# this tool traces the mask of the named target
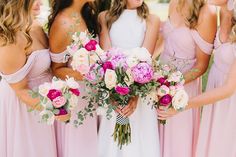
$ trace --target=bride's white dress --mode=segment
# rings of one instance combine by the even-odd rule
[[[159,143],[157,114],[155,109],[152,109],[152,105],[147,105],[144,99],[139,99],[137,107],[135,111],[129,118],[132,132],[131,136],[131,144],[123,146],[121,150],[113,140],[112,136],[114,129],[116,121],[116,116],[113,116],[111,120],[107,120],[105,116],[100,118],[99,137],[99,157],[160,157],[160,147]],[[118,47],[124,49],[131,49],[137,47],[141,47],[145,36],[146,28],[146,21],[141,19],[137,14],[137,10],[125,10],[120,17],[112,26],[110,32],[110,38],[112,43],[112,47]]]

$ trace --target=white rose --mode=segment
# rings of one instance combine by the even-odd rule
[[[117,76],[114,70],[108,69],[107,68],[105,75],[105,83],[107,88],[110,89],[114,88],[116,85],[117,80]]]
[[[78,89],[80,87],[78,83],[77,83],[73,77],[68,78],[70,77],[68,77],[66,80],[66,82],[69,88],[76,89]]]
[[[185,90],[178,90],[172,100],[172,105],[175,110],[179,110],[183,109],[187,106],[189,98],[188,95]]]
[[[89,62],[88,58],[89,52],[84,48],[80,48],[79,50],[74,53],[71,63],[71,65],[73,69],[74,70],[75,70],[81,65],[88,65],[89,67]]]
[[[143,47],[138,47],[136,48],[135,48],[131,50],[131,54],[136,56],[139,61],[148,62],[146,63],[152,64],[152,59],[151,55],[147,49]]]
[[[103,49],[97,44],[96,47],[96,52],[99,56],[104,54],[105,53]]]
[[[181,81],[183,77],[182,73],[179,71],[177,71],[175,72],[169,75],[171,76],[168,77],[168,81],[170,82],[174,81],[172,82],[181,82]]]
[[[72,40],[77,43],[80,41],[78,40],[80,40],[77,32],[75,32],[72,36]]]
[[[55,117],[54,113],[48,110],[43,110],[43,111],[39,113],[40,119],[41,117],[41,122],[44,122],[48,124],[48,125],[52,125],[54,123]]]
[[[84,46],[90,41],[88,36],[87,32],[80,32],[79,37],[79,39],[82,45]]]
[[[129,55],[126,61],[129,67],[131,68],[135,66],[139,63],[139,61],[137,57],[133,55]]]
[[[146,100],[150,102],[151,101],[158,102],[158,98],[157,94],[155,90],[152,91],[147,95]]]
[[[77,96],[73,94],[72,94],[70,99],[69,100],[69,110],[72,111],[78,106],[79,101],[78,96]]]
[[[39,86],[38,91],[41,96],[46,97],[48,93],[51,88],[51,84],[47,82]]]
[[[134,78],[132,76],[131,69],[127,69],[126,73],[128,77],[128,79],[126,76],[124,80],[127,85],[129,86],[134,83]]]
[[[52,81],[51,88],[54,89],[61,90],[67,86],[65,81],[58,79],[60,80],[57,80],[53,79]]]
[[[169,94],[170,90],[169,89],[166,85],[163,85],[158,89],[157,94],[157,95],[161,97],[167,94]]]

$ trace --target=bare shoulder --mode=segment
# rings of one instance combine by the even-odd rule
[[[65,50],[67,45],[69,45],[71,41],[71,37],[70,33],[72,33],[72,28],[71,28],[73,25],[73,21],[68,17],[62,15],[58,15],[53,23],[49,33],[49,42],[50,48],[53,52],[57,52],[59,53]]]
[[[207,5],[204,5],[200,12],[198,24],[196,29],[204,39],[205,40],[211,43],[213,43],[217,29],[217,14],[216,7],[211,5],[205,4]]]
[[[159,24],[160,24],[160,19],[157,15],[151,14],[150,14],[147,19],[147,21],[151,24],[156,24],[154,25]]]
[[[14,73],[23,67],[27,59],[25,53],[25,44],[19,43],[15,44],[8,44],[10,45],[0,47],[0,71],[5,74],[10,74]]]

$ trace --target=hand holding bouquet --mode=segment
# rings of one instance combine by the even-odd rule
[[[67,78],[66,81],[61,80],[54,77],[51,83],[47,83],[47,82],[39,86],[38,91],[34,93],[35,96],[35,94],[39,95],[40,99],[40,104],[43,108],[41,112],[40,111],[41,122],[45,122],[51,126],[54,122],[55,118],[58,116],[64,116],[71,113],[70,112],[78,105],[78,98],[80,94],[79,88],[79,84],[73,79],[75,78]]]
[[[184,89],[184,78],[182,73],[174,68],[169,66],[170,65],[163,65],[159,64],[156,69],[156,75],[157,81],[159,84],[157,93],[158,99],[158,107],[164,109],[173,108],[178,111],[178,110],[182,110],[187,106],[188,100],[189,99],[187,94],[185,90]],[[166,120],[160,120],[161,125],[162,124],[166,124]]]

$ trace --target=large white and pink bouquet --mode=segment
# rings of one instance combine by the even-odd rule
[[[166,109],[173,107],[175,110],[182,110],[187,106],[188,100],[188,95],[184,89],[184,82],[185,82],[183,74],[174,67],[166,64],[159,64],[156,69],[155,76],[156,74],[157,81],[159,84],[157,93],[158,99],[157,106]],[[159,122],[162,124],[166,124],[166,122],[167,121],[163,120]]]
[[[41,122],[45,122],[50,125],[54,124],[55,116],[59,116],[63,115],[70,114],[71,111],[75,109],[75,108],[78,104],[78,97],[80,96],[80,92],[79,88],[80,88],[79,84],[73,79],[75,78],[68,78],[64,81],[56,78],[57,77],[53,77],[52,82],[47,82],[39,86],[37,92],[33,93],[34,96],[38,95],[40,98],[40,104],[42,107],[42,111],[39,113],[41,118]]]
[[[93,38],[93,36],[87,32],[77,32],[72,35],[72,43],[67,48],[67,50],[72,58],[71,65],[73,69],[79,72],[84,75],[88,73],[91,65],[92,65],[98,61],[99,59],[100,61],[100,56],[104,54],[104,52],[100,47],[95,38]]]
[[[151,91],[155,90],[158,84],[154,77],[154,70],[152,64],[152,59],[150,53],[144,48],[137,48],[130,50],[126,51],[122,51],[118,49],[112,49],[107,52],[105,56],[91,67],[89,73],[85,75],[85,79],[87,83],[87,87],[92,89],[90,93],[89,92],[91,102],[98,102],[98,114],[103,114],[109,119],[114,115],[114,111],[118,106],[123,108],[128,104],[130,99],[137,96],[144,97],[150,93]],[[128,117],[124,117],[119,114],[116,117],[116,124],[113,136],[115,141],[118,141],[118,146],[122,147],[123,145],[131,142],[131,130]]]

